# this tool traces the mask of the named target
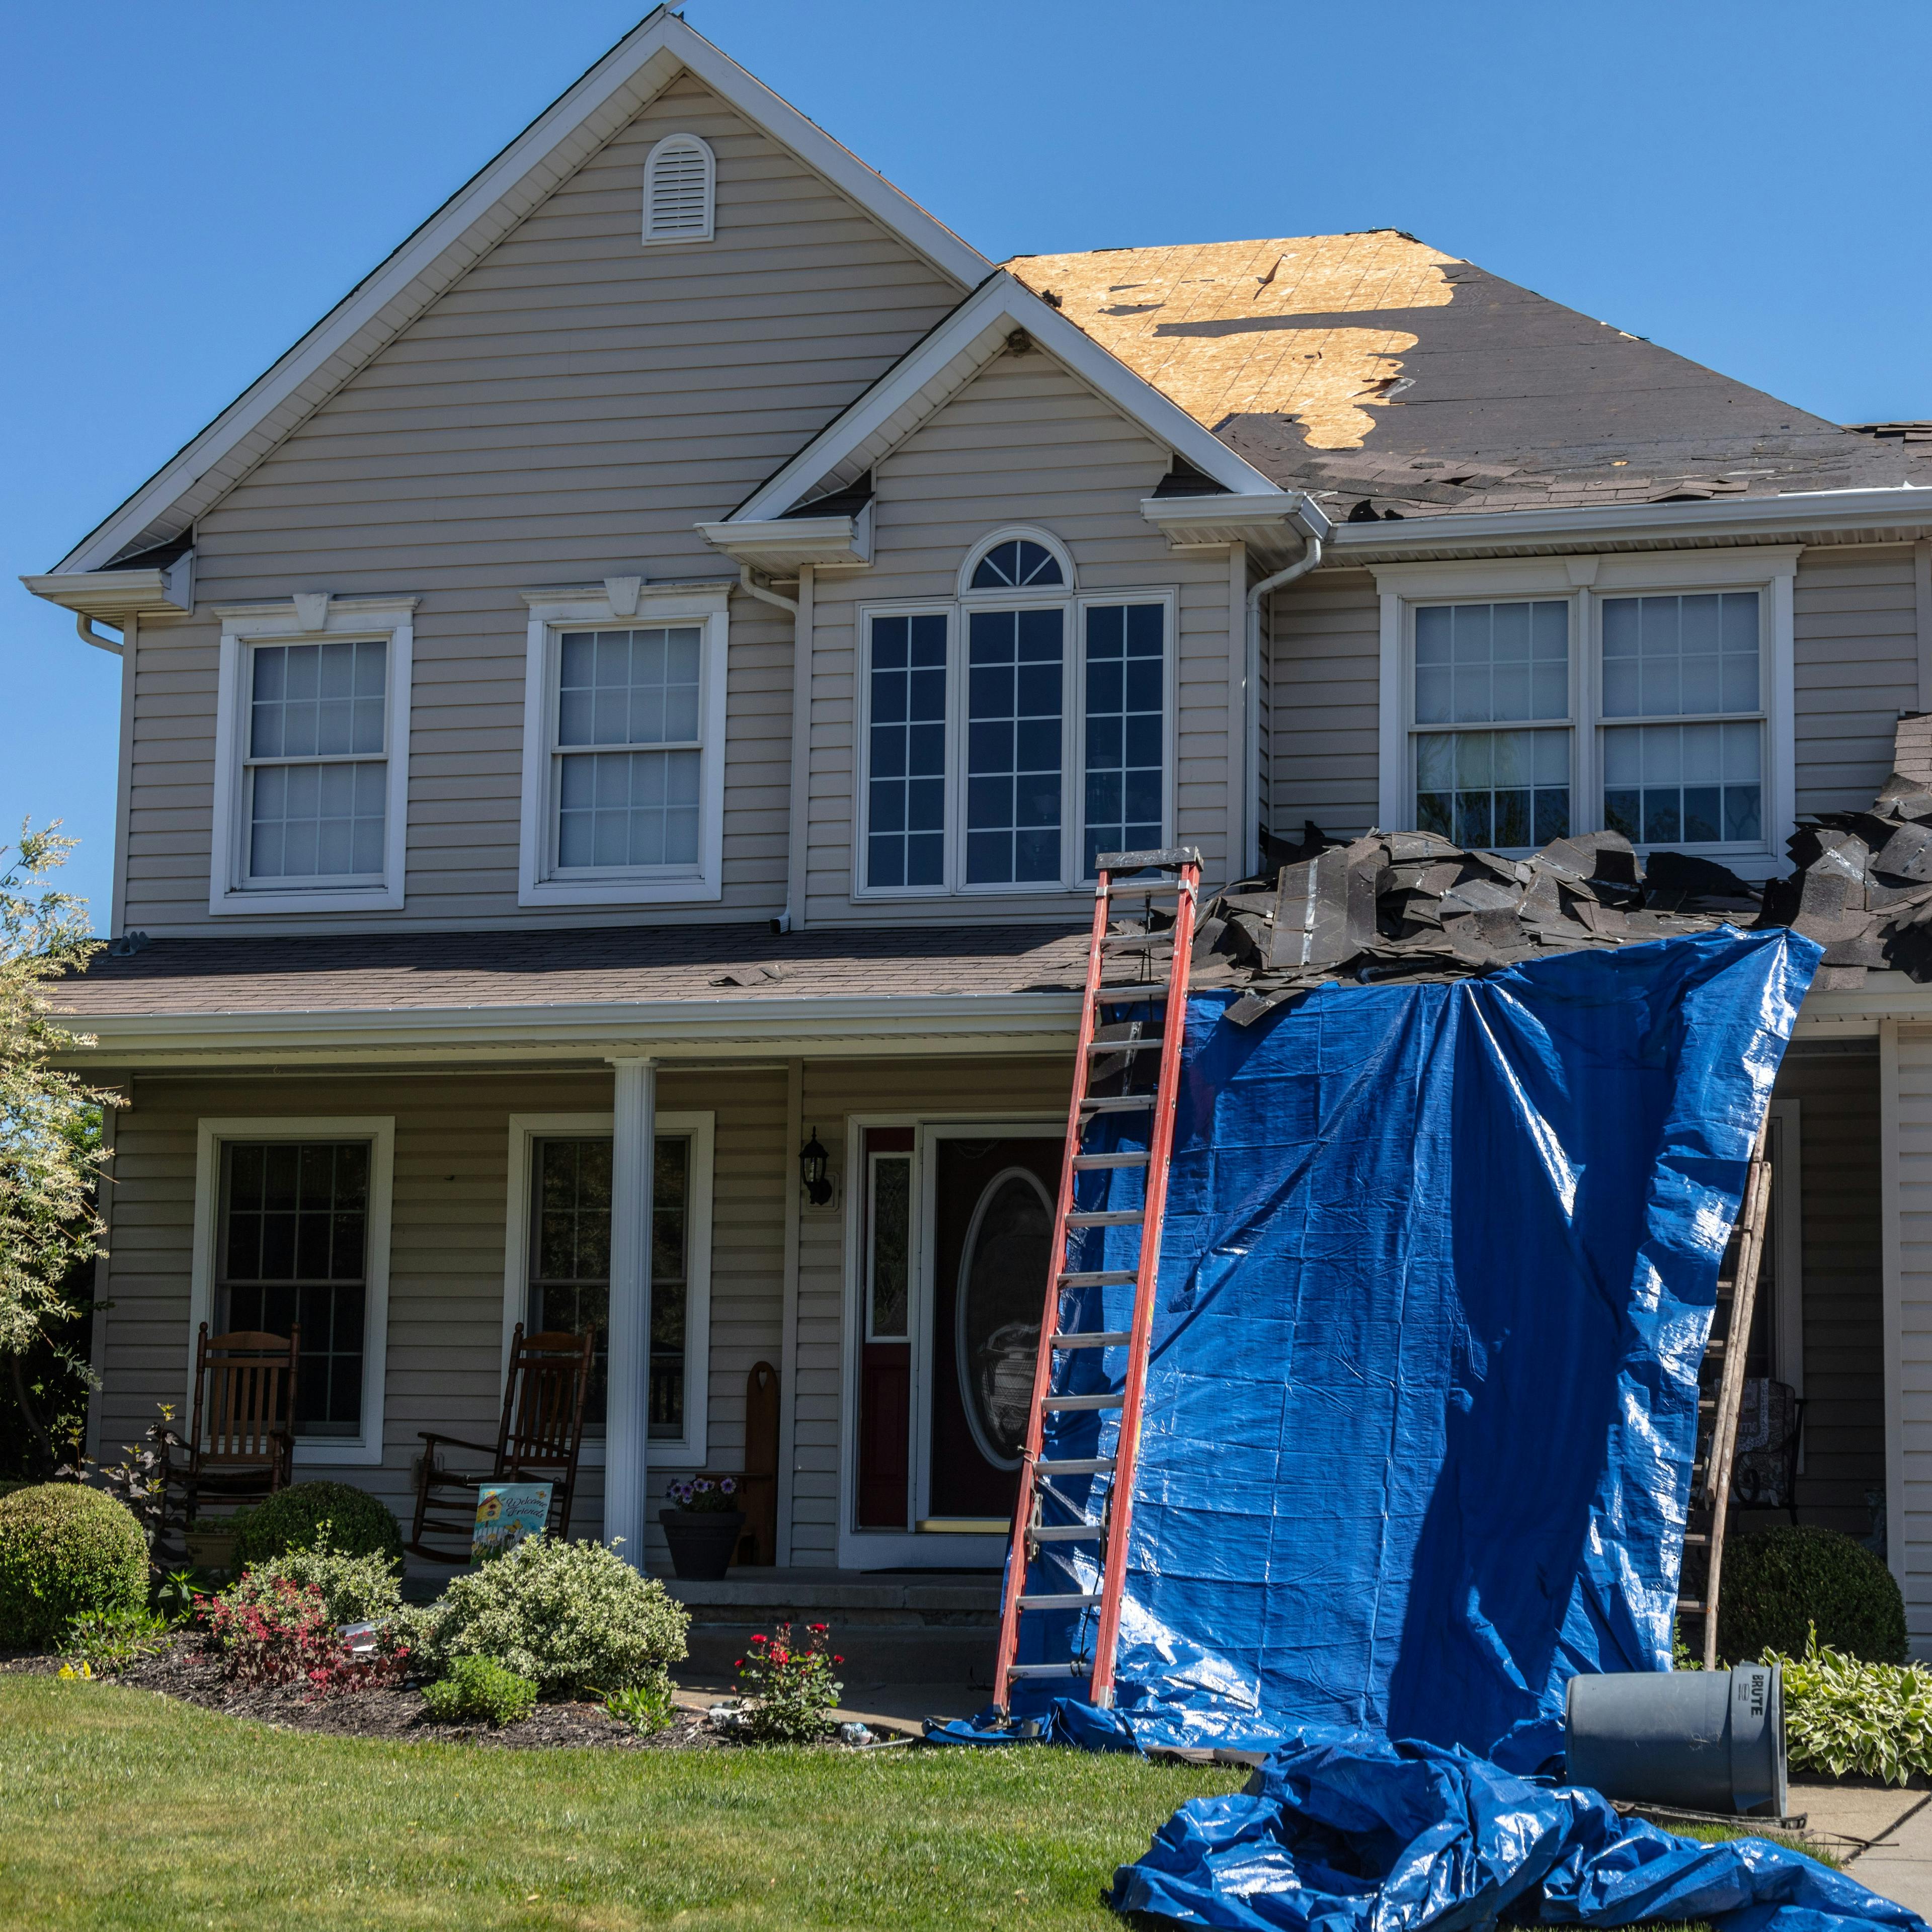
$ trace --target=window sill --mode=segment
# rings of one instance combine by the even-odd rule
[[[379,1466],[383,1460],[382,1443],[346,1438],[312,1438],[298,1437],[295,1444],[294,1460],[296,1463],[316,1466]]]
[[[518,903],[523,907],[668,904],[716,901],[722,897],[720,879],[693,872],[659,877],[605,878],[580,880],[548,880],[525,883],[520,887]]]
[[[209,908],[212,915],[266,916],[278,914],[401,910],[406,903],[403,890],[384,884],[370,886],[284,891],[265,887],[232,888],[212,894]]]

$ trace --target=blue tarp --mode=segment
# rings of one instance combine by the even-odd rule
[[[1057,1729],[1133,1744],[1266,1748],[1312,1722],[1462,1745],[1526,1770],[1558,1753],[1564,1684],[1577,1671],[1667,1669],[1695,1430],[1697,1372],[1751,1145],[1820,950],[1786,929],[1699,937],[1541,958],[1479,981],[1321,989],[1246,1030],[1226,1021],[1227,994],[1191,999],[1118,1668],[1118,1717],[1062,1709]],[[1023,1618],[1022,1661],[1090,1655],[1091,1610]],[[1091,1544],[1047,1544],[1029,1574],[1030,1592],[1096,1588]],[[1061,1412],[1048,1438],[1048,1460],[1108,1454],[1117,1414]],[[1063,1356],[1064,1391],[1116,1388],[1125,1364],[1119,1349]],[[1143,1177],[1129,1168],[1082,1174],[1080,1208],[1135,1206]],[[1125,1329],[1132,1288],[1089,1290],[1063,1326]],[[1132,1229],[1089,1230],[1076,1268],[1132,1266]],[[1098,1512],[1101,1478],[1061,1478],[1049,1522]],[[1016,1687],[1016,1710],[1046,1712],[1054,1691],[1037,1681]]]
[[[1456,1932],[1510,1920],[1611,1927],[1646,1920],[1709,1921],[1726,1932],[1850,1932],[1876,1922],[1925,1932],[1918,1916],[1793,1851],[1757,1838],[1698,1844],[1622,1816],[1593,1791],[1527,1783],[1458,1749],[1388,1741],[1363,1732],[1312,1726],[1270,1757],[1256,1796],[1190,1801],[1160,1830],[1148,1854],[1116,1874],[1116,1907],[1210,1927],[1340,1932]]]

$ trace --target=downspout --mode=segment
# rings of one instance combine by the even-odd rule
[[[1246,601],[1246,646],[1244,678],[1246,689],[1241,781],[1248,838],[1242,867],[1244,876],[1253,877],[1260,863],[1258,825],[1256,814],[1261,748],[1258,697],[1261,600],[1318,566],[1323,556],[1322,538],[1309,533],[1303,555],[1292,563],[1250,588]]]
[[[750,566],[740,562],[740,585],[744,592],[789,614],[793,621],[794,686],[792,743],[791,810],[788,817],[794,820],[800,810],[800,722],[797,714],[801,656],[809,656],[809,616],[801,617],[803,587],[808,581],[809,566],[801,571],[802,599],[790,599],[754,581]],[[797,866],[788,855],[784,906],[777,922],[778,932],[788,934],[799,922],[802,896]],[[788,825],[788,855],[796,851],[802,829],[794,822]]]
[[[86,611],[76,614],[76,632],[82,641],[118,656],[123,655],[123,644],[101,634],[93,628],[92,617]]]

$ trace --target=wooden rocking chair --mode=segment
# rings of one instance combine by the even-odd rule
[[[436,1562],[463,1564],[470,1562],[476,1504],[481,1488],[502,1483],[552,1482],[551,1510],[556,1534],[567,1538],[583,1434],[583,1415],[591,1373],[594,1337],[559,1331],[526,1336],[520,1323],[514,1330],[499,1435],[494,1447],[423,1431],[414,1523],[407,1548],[416,1555]],[[486,1473],[459,1473],[442,1468],[437,1457],[440,1448],[460,1448],[492,1460]]]
[[[185,1520],[192,1522],[204,1497],[237,1502],[258,1501],[291,1482],[299,1355],[299,1324],[286,1337],[260,1331],[234,1331],[212,1336],[205,1322],[199,1326],[191,1432],[184,1445],[188,1462],[179,1474]]]

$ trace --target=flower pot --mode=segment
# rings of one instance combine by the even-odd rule
[[[666,1507],[658,1512],[676,1576],[695,1580],[717,1580],[724,1576],[746,1519],[742,1512],[693,1511]]]
[[[189,1532],[184,1534],[186,1554],[190,1566],[197,1569],[226,1571],[233,1568],[237,1538],[234,1532]]]

